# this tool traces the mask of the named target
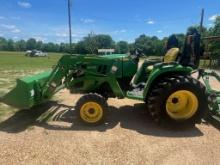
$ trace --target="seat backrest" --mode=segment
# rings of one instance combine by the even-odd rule
[[[178,53],[179,55],[180,49],[178,48],[171,48],[171,49],[167,51],[166,55],[164,57],[164,62],[167,63],[173,62],[177,61]]]

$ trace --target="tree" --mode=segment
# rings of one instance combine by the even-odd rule
[[[59,52],[71,53],[70,52],[70,45],[65,43],[61,43],[59,47]],[[74,49],[75,45],[75,44],[72,44],[73,50],[73,54],[75,51]]]
[[[21,51],[25,51],[26,49],[26,44],[25,40],[19,40],[21,41],[17,41],[16,44],[16,50]]]
[[[43,42],[41,41],[37,41],[36,45],[36,49],[41,50],[42,50],[43,46]]]
[[[128,46],[128,47],[130,54],[134,55],[135,53],[135,44],[134,43],[130,43]]]
[[[195,26],[191,26],[187,28],[187,34],[191,34],[196,33],[197,30],[197,34],[198,32],[201,36],[201,38],[205,37],[210,35],[209,31],[206,27],[202,27],[202,30],[200,26],[196,25]]]
[[[220,16],[218,16],[215,21],[214,23],[214,27],[212,28],[210,28],[209,33],[210,35],[215,36],[219,36],[220,34]],[[218,41],[214,41],[210,43],[209,44],[209,48],[213,53],[214,54],[217,56],[219,56],[220,48],[220,42]]]
[[[42,51],[51,52],[58,52],[59,50],[59,45],[57,44],[55,44],[51,42],[50,42],[46,44],[44,44],[42,49],[44,50]]]
[[[161,41],[158,37],[154,36],[150,39],[152,40],[153,54],[151,55],[159,56],[163,56],[165,53],[165,41],[164,43],[162,39]]]
[[[98,46],[99,49],[107,48],[105,49],[109,48],[112,48],[114,46],[114,42],[111,36],[110,35],[100,34],[95,36]]]
[[[131,54],[134,54],[136,49],[141,50],[143,54],[148,55],[165,55],[165,43],[169,40],[165,36],[162,40],[155,36],[147,36],[143,34],[136,38],[134,43],[129,44],[125,41],[121,41],[116,44],[110,35],[89,33],[89,34],[76,44],[72,44],[73,49],[70,53],[70,47],[68,43],[64,43],[56,44],[51,42],[49,43],[44,43],[41,41],[37,41],[33,38],[28,39],[27,42],[24,40],[22,40],[15,42],[12,40],[8,40],[0,36],[0,50],[21,51],[37,49],[49,52],[62,52],[67,53],[90,54],[97,54],[99,49],[105,49],[112,48],[116,49],[116,53],[127,53],[129,50]],[[203,32],[201,37],[213,35],[220,35],[220,17],[217,17],[213,27],[208,29],[204,27],[202,30]],[[220,42],[215,41],[207,44],[210,49],[209,51],[220,52]],[[182,49],[185,41],[186,35],[182,34],[174,34],[179,42],[178,47]],[[195,29],[199,31],[200,26],[190,26],[187,31],[190,33]]]
[[[76,44],[75,49],[75,53],[80,54],[88,54],[89,53],[87,49],[86,48],[85,42],[84,41],[80,41]]]
[[[32,38],[28,40],[26,44],[27,49],[30,50],[36,49],[36,45],[37,43],[35,39],[33,38]]]
[[[164,46],[162,46],[166,43],[163,43],[163,39],[162,41],[157,38],[156,36],[150,37],[143,34],[144,35],[141,35],[136,39],[134,44],[135,49],[139,49],[143,51],[142,52],[146,55],[159,55],[159,56],[163,55],[163,50]]]
[[[119,41],[116,45],[116,52],[122,54],[124,54],[128,52],[129,50],[128,43],[125,41]]]
[[[9,51],[14,51],[15,49],[14,41],[11,39],[8,40],[7,49]]]
[[[215,36],[220,35],[220,16],[218,16],[215,21],[214,23],[214,27],[210,28],[209,31],[210,35],[211,35]]]
[[[148,55],[152,55],[153,51],[152,52],[152,47],[150,41],[151,43],[150,39],[151,38],[147,36],[143,34],[144,35],[140,35],[136,40],[135,38],[135,49],[139,49],[143,51],[144,54]]]
[[[84,38],[84,42],[85,48],[90,54],[96,54],[98,49],[98,41],[95,35],[96,34],[90,33],[89,33],[87,37]]]
[[[178,46],[181,50],[182,49],[184,45],[186,35],[185,37],[185,34],[179,33],[181,34],[175,34],[175,35],[178,40],[178,44],[179,42]]]
[[[96,54],[98,53],[98,49],[109,48],[113,48],[114,46],[114,42],[111,37],[112,36],[102,34],[96,35],[92,33],[91,33],[87,35],[89,36],[84,37],[83,40],[77,43],[75,48],[76,52],[76,53],[81,54]]]
[[[1,37],[0,38],[0,50],[3,50],[1,51],[6,50],[7,50],[7,40],[5,38]]]

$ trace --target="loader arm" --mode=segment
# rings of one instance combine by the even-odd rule
[[[103,77],[101,78],[107,77],[106,75],[97,73],[91,70],[91,72],[86,66],[86,57],[84,57],[76,55],[66,55],[62,57],[54,68],[47,80],[42,87],[42,93],[43,99],[49,99],[57,92],[64,88],[71,88],[72,85],[76,83],[81,81],[84,81],[86,76],[87,79],[93,77]]]
[[[77,64],[76,66],[77,61],[71,61],[73,62],[72,65],[66,65],[65,67],[65,64],[69,58],[68,58],[65,56],[63,56],[59,61],[58,63],[53,70],[48,78],[48,79],[44,84],[42,88],[42,93],[43,99],[49,99],[57,92],[62,89],[66,87],[66,83],[73,77],[69,77],[73,74],[71,71],[75,71],[77,68]]]

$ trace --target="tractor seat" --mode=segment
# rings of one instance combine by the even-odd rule
[[[177,61],[177,58],[180,51],[179,48],[172,48],[169,50],[168,51],[164,57],[164,62],[167,63],[173,62]]]
[[[141,89],[144,88],[145,84],[145,80],[140,77],[143,77],[143,75],[149,75],[154,68],[155,64],[158,64],[158,62],[155,63],[153,63],[146,65],[148,63],[143,63],[141,67],[138,70],[133,79],[131,84],[133,88],[137,89],[137,88]],[[164,57],[163,62],[164,63],[169,63],[177,61],[177,58],[180,50],[178,49],[180,48],[173,48],[169,50]],[[160,61],[159,64],[161,63]]]
[[[179,55],[180,49],[178,48],[170,48],[172,49],[168,50],[164,57],[163,62],[165,63],[169,63],[177,61],[178,53]],[[154,67],[154,65],[151,65],[147,67],[146,70],[148,72],[152,71]]]

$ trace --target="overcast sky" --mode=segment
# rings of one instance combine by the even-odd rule
[[[211,27],[217,15],[220,15],[220,0],[186,0],[182,1],[178,0],[101,0],[72,0],[72,16],[73,40],[76,42],[91,31],[97,34],[110,34],[115,41],[124,40],[129,42],[133,42],[135,38],[142,34],[153,36],[154,35],[161,38],[169,35],[172,33],[185,33],[187,26],[198,24],[200,19],[201,8],[205,8],[205,26]],[[68,42],[67,15],[67,0],[29,0],[25,1],[21,0],[1,0],[0,11],[0,36],[7,38],[11,38],[15,40],[26,39],[32,37],[45,42]]]

